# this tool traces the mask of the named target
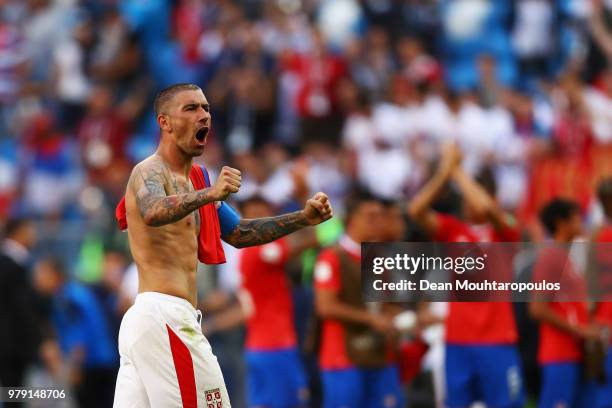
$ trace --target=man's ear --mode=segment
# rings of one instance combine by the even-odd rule
[[[171,125],[170,125],[168,116],[164,114],[161,114],[157,116],[157,121],[159,126],[161,130],[170,131],[171,129]]]

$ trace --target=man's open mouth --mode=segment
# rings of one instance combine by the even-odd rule
[[[205,139],[209,131],[209,128],[207,127],[203,127],[197,131],[195,136],[198,141],[203,142]]]

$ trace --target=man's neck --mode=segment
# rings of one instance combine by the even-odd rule
[[[176,145],[168,143],[161,142],[156,152],[163,160],[171,171],[176,173],[183,174],[188,177],[193,164],[193,158],[184,154]]]

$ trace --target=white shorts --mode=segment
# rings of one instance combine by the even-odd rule
[[[227,408],[231,406],[217,358],[213,354],[209,343],[202,333],[200,324],[201,314],[185,299],[154,292],[139,293],[134,304],[126,313],[122,321],[119,336],[120,367],[117,379],[114,403],[114,408],[131,408],[152,407],[169,408],[173,407],[192,408]]]

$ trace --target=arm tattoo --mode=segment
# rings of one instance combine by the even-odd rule
[[[254,219],[247,219],[241,220],[239,224],[230,234],[225,237],[226,241],[235,247],[240,248],[268,243],[309,225],[302,211],[295,212],[279,216]]]
[[[148,226],[161,226],[179,221],[186,216],[203,205],[215,201],[210,196],[210,190],[206,189],[167,196],[164,185],[167,178],[165,174],[165,170],[162,165],[153,163],[137,167],[132,174],[130,182],[131,186],[134,190],[138,207],[141,215]]]

